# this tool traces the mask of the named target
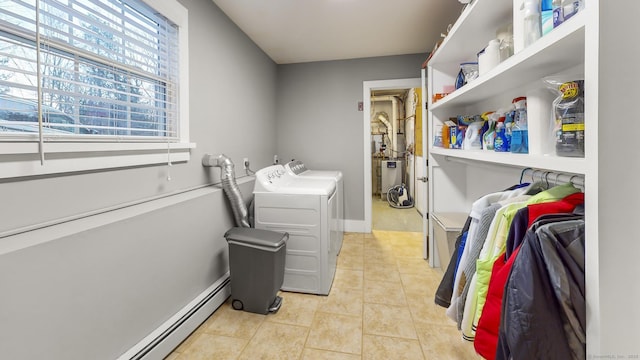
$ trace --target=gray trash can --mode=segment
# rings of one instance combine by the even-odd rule
[[[282,299],[277,294],[283,283],[286,251],[286,243],[289,237],[288,233],[278,232],[253,228],[235,227],[227,231],[224,235],[228,243],[229,250],[230,283],[231,289],[232,307],[237,310],[244,310],[250,312],[264,314],[275,312],[281,307]]]

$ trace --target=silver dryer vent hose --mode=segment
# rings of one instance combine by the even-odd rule
[[[210,164],[221,168],[221,181],[223,189],[230,202],[233,212],[236,226],[241,227],[251,227],[248,218],[248,211],[246,206],[242,199],[242,195],[235,179],[234,164],[228,157],[221,153],[216,159],[216,163]]]

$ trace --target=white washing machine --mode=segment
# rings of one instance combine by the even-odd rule
[[[332,243],[336,245],[336,253],[339,253],[343,242],[344,234],[344,188],[343,175],[341,171],[321,170],[309,170],[302,161],[297,160],[293,160],[285,164],[285,169],[290,173],[294,175],[307,178],[330,179],[335,181],[337,189],[337,196],[336,200],[337,204],[337,221],[332,226],[332,237],[336,239]]]
[[[286,249],[284,281],[281,290],[324,295],[328,295],[334,278],[337,261],[337,248],[331,236],[331,224],[337,222],[336,182],[329,179],[316,179],[291,175],[282,165],[273,165],[257,171],[254,189],[254,220],[255,228],[289,233]]]

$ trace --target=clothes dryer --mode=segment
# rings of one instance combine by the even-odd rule
[[[282,165],[273,165],[257,171],[254,189],[254,220],[255,228],[289,233],[286,252],[284,278],[281,290],[322,295],[328,295],[334,278],[337,261],[337,248],[331,235],[331,224],[337,222],[337,194],[335,180],[309,178],[291,175]]]
[[[301,160],[293,160],[284,165],[286,170],[290,173],[294,175],[307,178],[328,179],[335,181],[337,190],[336,198],[337,206],[337,221],[332,226],[332,235],[336,240],[332,242],[336,247],[335,251],[339,254],[343,242],[344,234],[344,186],[343,175],[341,171],[333,170],[309,170]]]

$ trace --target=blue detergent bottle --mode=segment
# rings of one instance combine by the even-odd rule
[[[494,143],[494,151],[499,152],[509,152],[509,142],[506,134],[505,123],[501,122],[496,125],[496,133]]]
[[[527,120],[526,97],[519,97],[512,100],[515,108],[514,113],[514,120],[511,133],[510,148],[512,153],[528,153],[528,127]]]

